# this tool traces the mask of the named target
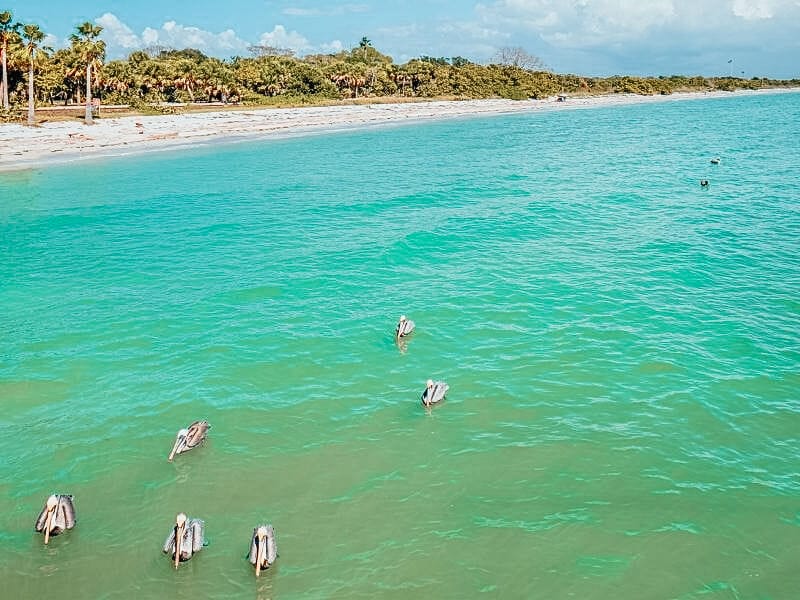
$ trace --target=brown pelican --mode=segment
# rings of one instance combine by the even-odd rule
[[[434,382],[433,380],[429,379],[426,383],[426,388],[422,394],[421,399],[424,406],[429,407],[442,401],[449,389],[449,385],[445,382],[439,381]]]
[[[277,548],[274,529],[272,525],[261,525],[254,529],[248,559],[251,564],[255,566],[256,570],[256,577],[260,576],[261,570],[269,568],[275,561],[277,557]]]
[[[717,165],[721,163],[721,158],[719,157],[715,157],[710,160],[711,164],[713,164]]]
[[[709,186],[709,181],[706,179],[704,179],[700,181],[700,184],[701,188],[708,188]]]
[[[395,338],[399,341],[400,339],[409,335],[414,331],[415,327],[415,323],[412,321],[407,319],[405,315],[401,315],[398,323],[396,329]]]
[[[162,549],[164,553],[170,555],[176,569],[178,568],[179,562],[184,562],[189,560],[197,552],[201,550],[204,544],[204,524],[202,520],[198,519],[191,519],[187,520],[187,516],[183,513],[179,513],[176,517],[176,523],[166,540]],[[179,540],[179,551],[176,551],[176,540]]]
[[[75,512],[72,495],[59,495],[49,496],[35,523],[35,531],[40,532],[44,532],[45,538],[44,543],[48,544],[51,535],[55,536],[68,529],[72,529],[75,525],[76,521]]]
[[[188,428],[179,430],[173,447],[167,460],[172,461],[174,456],[181,453],[186,452],[202,444],[206,437],[210,425],[205,421],[194,421]]]

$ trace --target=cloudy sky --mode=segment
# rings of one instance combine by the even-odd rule
[[[733,74],[743,76],[800,77],[800,0],[354,0],[347,2],[333,0],[77,0],[0,0],[0,4],[12,10],[16,19],[40,24],[55,45],[62,45],[76,25],[87,20],[103,25],[109,58],[121,57],[140,47],[158,45],[176,48],[193,47],[216,56],[248,55],[247,47],[255,43],[291,48],[299,53],[332,52],[357,45],[362,36],[370,37],[375,47],[402,62],[419,55],[462,56],[485,63],[500,46],[520,46],[541,57],[552,70],[590,75],[633,74]]]

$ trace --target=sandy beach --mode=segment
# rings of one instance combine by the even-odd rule
[[[563,103],[554,98],[524,101],[501,100],[439,101],[390,104],[370,104],[270,109],[264,108],[181,114],[177,115],[101,118],[89,127],[81,121],[67,122],[48,122],[36,127],[13,124],[0,125],[0,171],[16,170],[97,157],[147,152],[221,141],[277,137],[413,122],[485,115],[532,112],[546,110],[563,110],[642,103],[666,102],[693,99],[800,91],[795,89],[735,92],[679,93],[667,96],[613,95],[568,99]]]

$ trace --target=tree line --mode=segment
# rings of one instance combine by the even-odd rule
[[[355,48],[330,54],[315,54],[298,57],[289,50],[265,46],[251,46],[247,57],[238,56],[225,60],[209,56],[196,49],[149,48],[131,53],[126,59],[106,61],[106,45],[101,38],[102,28],[89,22],[77,27],[67,48],[55,50],[44,45],[45,36],[37,24],[15,23],[11,11],[0,12],[0,57],[2,61],[1,103],[6,119],[15,118],[14,110],[27,105],[27,123],[35,124],[35,106],[85,105],[85,121],[91,124],[96,98],[104,104],[124,104],[140,110],[163,110],[168,103],[232,102],[250,104],[295,104],[316,103],[355,98],[450,98],[467,99],[500,98],[517,99],[540,98],[562,94],[603,94],[610,93],[669,94],[675,91],[754,88],[800,84],[798,80],[782,81],[763,78],[647,77],[618,76],[603,78],[554,73],[545,69],[540,59],[519,48],[502,48],[489,65],[479,64],[462,57],[417,57],[403,64],[395,64],[391,56],[379,52],[365,36]]]

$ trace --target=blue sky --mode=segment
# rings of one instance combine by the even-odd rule
[[[366,34],[379,49],[401,63],[418,55],[463,56],[478,62],[487,62],[500,46],[520,46],[540,57],[551,70],[591,75],[632,74],[733,74],[745,76],[800,77],[800,0],[348,0],[222,0],[35,0],[0,2],[0,7],[12,10],[17,20],[39,23],[50,36],[50,45],[61,46],[77,24],[89,20],[104,26],[109,58],[118,58],[144,46],[194,47],[215,56],[248,55],[247,45],[260,43],[294,49],[297,53],[330,52],[352,47]]]

